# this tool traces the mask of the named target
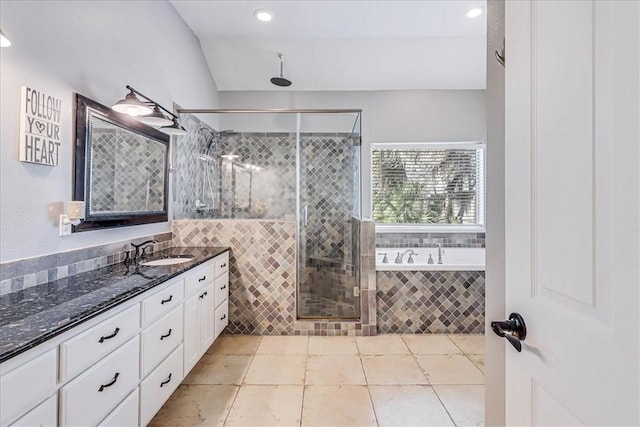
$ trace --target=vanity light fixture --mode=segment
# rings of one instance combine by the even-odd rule
[[[274,15],[270,12],[266,10],[257,10],[255,11],[254,12],[254,16],[260,21],[264,22],[268,22],[272,20]]]
[[[152,126],[159,127],[159,130],[170,135],[184,135],[188,133],[180,124],[178,120],[178,116],[173,113],[155,101],[128,85],[126,87],[129,91],[125,98],[118,101],[111,107],[114,111],[130,115],[134,117],[139,116],[146,116],[139,119],[142,123]],[[141,100],[137,97],[144,98]],[[164,112],[168,113],[169,117]]]
[[[173,121],[165,116],[161,111],[158,105],[154,105],[154,108],[151,114],[144,116],[138,120],[145,124],[158,127],[161,126],[172,126]]]
[[[10,41],[0,29],[0,47],[9,47],[11,46],[11,42]]]
[[[482,15],[484,10],[483,11],[483,7],[477,6],[478,7],[473,7],[467,10],[466,13],[467,18],[473,19],[478,17]]]
[[[222,158],[227,160],[234,161],[234,160],[239,158],[241,156],[231,153],[229,154],[225,154],[221,155]]]

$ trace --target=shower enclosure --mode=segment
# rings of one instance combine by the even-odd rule
[[[173,153],[177,173],[174,179],[174,219],[286,220],[296,222],[296,267],[292,266],[297,282],[297,318],[332,318],[355,319],[360,317],[359,279],[359,226],[361,218],[361,111],[354,110],[181,110],[181,122],[190,133],[180,139]]]

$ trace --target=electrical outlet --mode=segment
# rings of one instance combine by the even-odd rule
[[[60,215],[59,224],[59,235],[62,236],[67,236],[72,234],[72,224],[68,222],[68,216],[63,214],[64,215]]]
[[[360,296],[360,288],[358,287],[354,287],[353,290],[353,296],[356,297]]]

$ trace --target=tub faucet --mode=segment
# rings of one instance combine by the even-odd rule
[[[443,252],[445,252],[442,250],[442,246],[439,242],[437,245],[438,251],[438,264],[443,264],[442,257]]]
[[[389,262],[388,259],[386,251],[385,253],[378,253],[378,255],[383,255],[382,263],[384,263],[385,264]]]
[[[401,253],[399,251],[395,260],[396,265],[397,264],[402,264],[404,256],[408,253],[410,254],[408,261],[408,263],[414,263],[413,256],[414,255],[418,255],[412,250],[414,249],[408,249]]]

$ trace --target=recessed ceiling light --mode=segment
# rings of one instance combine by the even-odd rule
[[[259,20],[263,22],[268,22],[272,20],[274,15],[270,12],[266,10],[257,10],[254,12],[254,16]]]
[[[466,16],[469,18],[476,18],[482,15],[483,13],[483,8],[481,7],[472,7],[466,11]]]

